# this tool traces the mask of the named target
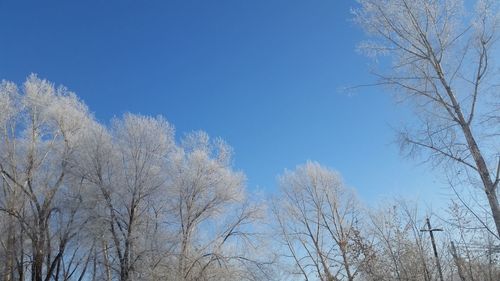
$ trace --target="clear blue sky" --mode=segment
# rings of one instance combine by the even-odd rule
[[[412,198],[416,196],[443,199],[443,185],[428,174],[430,169],[400,156],[391,125],[397,128],[409,115],[404,109],[395,105],[390,96],[379,89],[365,88],[351,96],[339,90],[343,87],[366,83],[372,79],[368,73],[369,60],[355,52],[356,43],[363,39],[363,34],[350,20],[350,8],[355,1],[236,0],[162,1],[37,1],[1,0],[0,5],[0,78],[20,83],[32,72],[57,84],[64,84],[79,95],[102,122],[126,112],[165,116],[176,127],[178,136],[189,131],[203,129],[213,136],[223,137],[235,150],[235,166],[247,174],[249,187],[272,191],[276,188],[276,176],[286,168],[292,168],[308,160],[314,160],[340,171],[349,185],[356,188],[362,199],[370,203],[381,198],[398,194]]]

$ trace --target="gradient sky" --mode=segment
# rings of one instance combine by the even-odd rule
[[[192,130],[205,130],[212,136],[221,136],[235,149],[234,166],[247,174],[249,188],[272,192],[276,190],[276,177],[286,168],[291,169],[308,160],[314,160],[339,171],[349,185],[357,189],[361,199],[370,204],[381,199],[397,195],[434,201],[443,199],[447,191],[431,172],[430,168],[400,155],[398,145],[394,143],[395,131],[403,122],[411,120],[411,116],[404,107],[397,105],[383,89],[364,88],[351,95],[341,89],[373,81],[369,73],[370,61],[356,52],[356,45],[365,35],[350,20],[350,10],[355,1],[322,0],[308,1],[283,0],[115,1],[40,1],[0,0],[0,78],[21,83],[31,73],[68,87],[83,99],[98,119],[105,122],[126,112],[165,116],[176,128],[178,137]]]

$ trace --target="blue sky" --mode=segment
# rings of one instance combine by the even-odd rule
[[[164,116],[175,125],[178,136],[193,130],[205,130],[212,136],[221,136],[235,149],[235,167],[247,173],[249,188],[275,191],[277,175],[308,160],[314,160],[340,171],[348,184],[356,188],[362,199],[369,203],[398,194],[410,198],[442,200],[446,191],[427,166],[419,166],[416,161],[405,159],[399,153],[393,128],[412,118],[404,108],[395,104],[390,95],[377,88],[364,88],[351,95],[340,90],[345,87],[370,82],[373,78],[368,74],[370,61],[356,52],[355,46],[365,36],[350,20],[350,9],[355,3],[351,1],[317,0],[313,1],[278,0],[148,1],[16,1],[2,0],[0,8],[0,78],[20,83],[32,72],[57,84],[64,84],[79,95],[102,122],[126,112]]]

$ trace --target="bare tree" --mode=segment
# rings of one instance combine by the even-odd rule
[[[499,138],[500,134],[498,94],[498,73],[494,72],[493,63],[499,58],[494,55],[500,21],[497,1],[477,0],[473,14],[468,14],[462,0],[358,0],[360,7],[354,10],[355,19],[367,32],[372,40],[361,44],[361,48],[371,55],[388,55],[392,60],[391,72],[377,74],[381,84],[392,86],[416,107],[422,127],[405,131],[401,135],[402,144],[411,152],[418,148],[424,148],[439,164],[443,162],[457,164],[465,171],[461,175],[467,175],[471,181],[472,185],[479,184],[484,192],[489,205],[498,236],[500,238],[500,210],[497,193],[500,180]]]
[[[495,236],[485,229],[481,222],[477,218],[479,212],[472,213],[470,209],[466,208],[463,203],[452,202],[449,208],[449,215],[446,220],[446,233],[450,241],[449,246],[449,253],[453,261],[453,265],[459,278],[463,281],[474,280],[486,280],[491,281],[500,279],[500,242]],[[487,210],[484,210],[482,216],[487,216]]]
[[[419,231],[424,228],[425,222],[424,218],[420,213],[417,207],[417,204],[401,200],[394,200],[396,201],[386,202],[383,207],[373,211],[369,214],[370,222],[371,236],[373,239],[373,257],[363,269],[363,273],[368,280],[420,280],[425,281],[438,280],[438,274],[432,254],[431,246],[428,240],[427,234]]]
[[[337,173],[321,166],[317,163],[309,162],[293,171],[287,171],[280,179],[281,199],[277,200],[273,208],[277,223],[280,240],[286,252],[285,257],[290,260],[295,269],[292,273],[300,275],[306,280],[314,280],[316,275],[321,281],[346,280],[353,281],[366,259],[369,247],[361,235],[361,221],[359,221],[359,205],[353,191],[345,187]]]

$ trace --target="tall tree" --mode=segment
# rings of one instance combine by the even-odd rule
[[[98,124],[87,133],[85,149],[81,151],[79,165],[75,172],[80,174],[91,191],[88,196],[94,198],[96,207],[92,210],[97,238],[96,245],[100,245],[105,278],[111,281],[116,274],[118,280],[123,281],[144,279],[151,272],[146,272],[146,267],[138,266],[153,255],[163,256],[157,252],[161,249],[152,249],[158,222],[157,211],[160,207],[160,199],[165,193],[167,155],[175,148],[173,137],[173,128],[163,118],[153,118],[128,114],[121,119],[115,119],[110,131]],[[99,231],[101,227],[104,231]]]
[[[35,75],[30,75],[20,91],[13,83],[3,81],[0,87],[0,167],[2,194],[0,198],[0,211],[8,215],[7,222],[12,227],[8,229],[7,248],[10,256],[7,262],[8,266],[16,266],[17,270],[10,270],[7,280],[12,280],[15,271],[18,279],[24,279],[28,272],[32,281],[57,279],[62,259],[70,241],[74,238],[81,220],[77,219],[80,209],[79,193],[81,185],[67,174],[76,161],[75,154],[81,144],[80,139],[86,129],[93,121],[85,105],[72,93],[63,87],[56,87],[48,81],[40,79]],[[29,263],[29,270],[26,274],[24,263]],[[30,246],[29,250],[23,246]]]
[[[497,238],[500,238],[500,208],[498,198],[498,188],[500,181],[500,162],[499,153],[500,119],[498,81],[498,73],[494,71],[494,62],[498,60],[496,44],[500,19],[497,1],[478,0],[472,13],[468,13],[462,0],[358,0],[360,7],[354,10],[355,19],[365,30],[372,39],[360,45],[370,55],[388,55],[392,60],[392,68],[388,73],[377,73],[381,84],[392,86],[416,107],[421,127],[403,132],[401,138],[403,146],[411,151],[422,148],[439,162],[458,164],[465,172],[472,185],[480,184],[488,202],[496,229]]]

